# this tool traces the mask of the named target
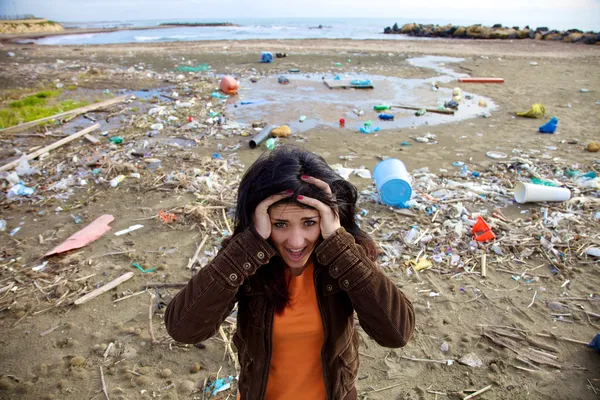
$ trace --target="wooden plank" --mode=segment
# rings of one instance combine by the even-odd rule
[[[99,139],[96,138],[88,134],[86,134],[85,133],[84,138],[93,144],[97,144],[100,143]]]
[[[120,284],[128,280],[134,276],[134,272],[128,272],[109,282],[101,287],[94,290],[81,297],[74,301],[74,305],[80,305],[85,303],[114,288]]]
[[[47,121],[58,118],[71,115],[75,116],[91,111],[101,108],[106,107],[128,100],[132,95],[125,95],[119,97],[96,103],[68,111],[32,121],[11,127],[0,130],[0,134],[6,133],[19,132]]]
[[[502,78],[480,78],[476,77],[478,78],[460,78],[458,81],[462,83],[504,83],[504,79]]]
[[[366,89],[374,89],[374,85],[353,85],[351,84],[351,80],[324,80],[325,85],[331,89],[340,88],[345,88]]]
[[[423,109],[427,111],[427,112],[436,113],[447,115],[454,115],[456,111],[452,110],[440,110],[436,108],[424,107],[407,106],[401,105],[391,105],[391,107],[409,110],[419,110]]]
[[[59,140],[50,145],[44,147],[34,152],[27,155],[26,158],[29,161],[36,158],[45,153],[55,149],[85,135],[97,129],[101,126],[99,123],[93,125],[78,132],[66,137]],[[0,172],[4,171],[9,170],[15,167],[19,164],[19,159],[11,162],[0,167]]]

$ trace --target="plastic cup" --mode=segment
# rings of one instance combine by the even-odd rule
[[[564,188],[547,186],[528,183],[519,182],[515,185],[514,196],[515,200],[519,203],[536,202],[555,201],[557,202],[569,200],[571,197],[571,193],[569,189]]]
[[[387,205],[392,206],[400,206],[410,200],[412,192],[412,186],[411,188],[412,179],[403,162],[397,159],[387,159],[378,163],[373,170],[373,177],[382,202]]]

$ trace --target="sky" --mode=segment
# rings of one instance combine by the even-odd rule
[[[402,0],[380,0],[376,2],[365,0],[256,0],[244,0],[0,0],[0,15],[31,14],[57,21],[107,21],[173,19],[197,19],[201,21],[226,21],[243,18],[332,18],[336,17],[347,18],[359,17],[366,18],[390,18],[390,25],[395,20],[413,20],[418,23],[420,19],[442,19],[449,23],[454,20],[487,22],[493,21],[507,25],[520,23],[524,24],[537,22],[561,29],[576,27],[577,23],[600,32],[600,0],[427,0],[427,6],[419,7],[417,2]]]

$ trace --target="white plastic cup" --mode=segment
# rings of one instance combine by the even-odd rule
[[[553,201],[557,202],[569,200],[571,197],[571,191],[566,188],[555,187],[528,183],[519,182],[515,185],[514,194],[515,200],[519,203]]]
[[[410,200],[412,193],[412,179],[405,166],[401,160],[391,158],[380,162],[375,167],[372,175],[374,180],[382,202],[387,205],[392,206],[400,206]]]

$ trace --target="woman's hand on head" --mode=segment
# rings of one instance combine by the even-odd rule
[[[262,201],[256,208],[254,212],[254,227],[258,234],[264,239],[268,239],[271,235],[271,224],[270,217],[268,213],[269,207],[279,201],[292,195],[294,190],[288,190],[288,191],[280,193],[270,196]]]
[[[306,196],[297,196],[297,200],[301,203],[314,208],[320,213],[320,227],[323,238],[326,239],[337,231],[341,226],[338,214],[334,212],[331,208],[320,201]],[[330,186],[325,182],[316,178],[303,175],[301,179],[305,182],[312,184],[321,189],[330,196],[333,196]]]

